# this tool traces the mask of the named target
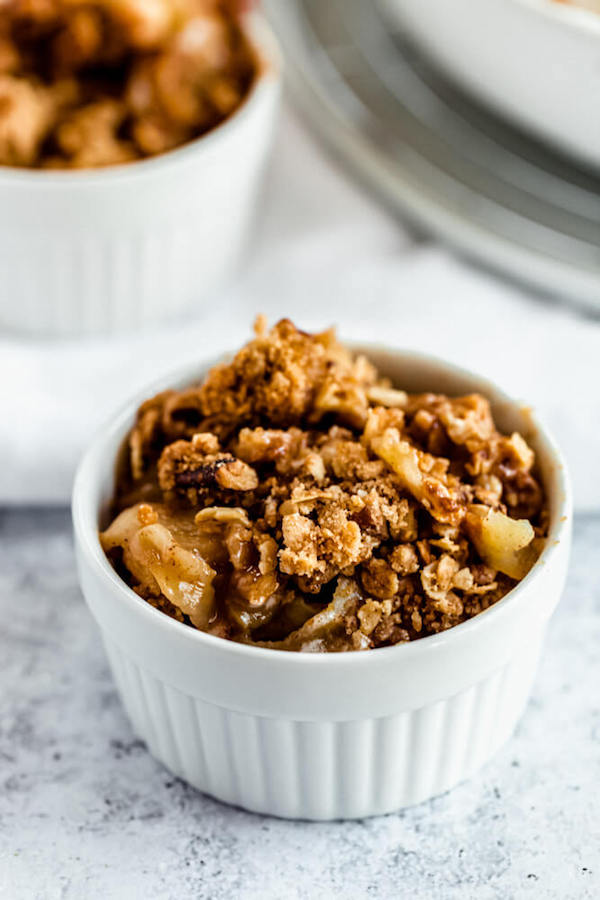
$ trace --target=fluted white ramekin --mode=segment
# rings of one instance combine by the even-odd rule
[[[559,598],[565,577],[570,542],[571,502],[567,473],[557,447],[534,415],[482,379],[441,361],[417,354],[374,347],[354,347],[365,351],[384,374],[409,391],[438,390],[454,394],[479,390],[491,399],[498,426],[505,430],[519,429],[535,448],[551,509],[550,535],[540,559],[523,581],[491,609],[444,633],[395,647],[340,654],[302,654],[244,646],[201,633],[156,611],[126,586],[109,564],[97,539],[113,489],[115,459],[141,400],[168,385],[184,386],[202,376],[209,365],[187,370],[143,392],[101,432],[82,461],[74,484],[73,511],[79,573],[84,596],[100,628],[114,677],[135,732],[173,773],[220,800],[255,811],[286,817],[313,819],[353,818],[388,812],[442,793],[475,772],[510,736],[529,697],[547,622]]]
[[[280,58],[275,39],[262,18],[253,12],[244,23],[259,60],[259,70],[249,94],[233,116],[202,137],[166,154],[129,164],[93,170],[49,171],[0,167],[0,327],[22,333],[50,336],[94,335],[136,330],[196,309],[236,270],[248,233],[258,189],[271,141],[280,90]]]

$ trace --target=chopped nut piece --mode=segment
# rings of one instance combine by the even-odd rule
[[[458,571],[458,563],[451,557],[447,555],[443,556],[424,567],[421,573],[421,582],[426,593],[433,599],[443,599],[452,588],[454,578]]]
[[[392,597],[397,593],[399,585],[398,576],[386,560],[373,558],[362,567],[362,584],[366,593],[378,598],[383,599]]]
[[[369,636],[372,633],[381,620],[383,613],[382,604],[369,598],[359,609],[357,615],[360,622],[360,631]]]
[[[258,475],[248,464],[226,452],[206,452],[206,447],[214,448],[215,444],[204,435],[198,435],[191,441],[175,441],[164,449],[158,462],[158,479],[162,491],[171,491],[186,496],[192,504],[196,504],[200,496],[208,492],[231,491],[253,491],[258,485]]]
[[[419,570],[419,562],[417,554],[414,547],[410,544],[401,544],[393,550],[389,560],[391,566],[394,571],[403,576],[413,574]]]
[[[469,446],[473,441],[477,445],[488,440],[496,432],[488,401],[480,395],[473,394],[464,397],[451,400],[443,397],[439,403],[435,404],[435,410],[449,437],[457,445],[465,444]]]
[[[466,591],[471,591],[474,585],[473,576],[470,570],[466,567],[459,570],[454,576],[452,584],[455,589]]]
[[[238,459],[233,459],[232,461],[220,466],[216,473],[216,482],[223,488],[234,491],[250,491],[255,489],[258,485],[258,478],[256,472],[250,466]]]

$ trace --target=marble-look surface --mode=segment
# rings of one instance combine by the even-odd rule
[[[75,577],[69,518],[65,511],[16,511],[0,513],[0,669],[3,675],[0,708],[0,897],[6,900],[68,898],[87,900],[178,898],[245,900],[252,898],[426,898],[432,900],[519,898],[594,898],[600,896],[600,595],[597,573],[600,517],[578,521],[568,590],[552,623],[533,698],[515,738],[474,780],[429,803],[396,815],[349,823],[308,824],[263,818],[218,804],[171,777],[133,737],[110,678],[94,624],[83,603]]]

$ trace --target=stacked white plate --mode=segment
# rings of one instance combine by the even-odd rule
[[[302,108],[328,143],[398,212],[473,258],[548,295],[567,298],[596,312],[600,309],[600,175],[545,147],[449,85],[394,28],[377,5],[359,0],[268,0],[265,7],[284,47],[289,83]]]

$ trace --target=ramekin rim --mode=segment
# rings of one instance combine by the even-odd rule
[[[246,95],[234,112],[207,132],[169,151],[126,163],[95,168],[69,169],[30,169],[23,167],[0,165],[0,186],[44,187],[61,189],[67,187],[102,186],[130,179],[138,180],[174,166],[211,151],[217,143],[226,140],[251,116],[265,94],[280,83],[282,72],[282,56],[278,41],[265,16],[259,12],[253,11],[244,15],[244,27],[248,29],[251,41],[260,57],[258,70]]]
[[[136,594],[120,577],[110,564],[101,547],[92,509],[86,509],[85,481],[96,454],[102,443],[121,430],[143,400],[171,384],[182,383],[189,376],[193,380],[195,372],[199,375],[215,364],[231,356],[234,351],[228,351],[208,360],[180,365],[137,391],[97,431],[78,466],[72,491],[72,516],[76,542],[100,577],[107,579],[107,587],[113,586],[140,615],[150,617],[159,628],[172,629],[180,638],[193,641],[200,647],[206,643],[215,650],[266,660],[287,659],[289,664],[339,666],[359,664],[363,666],[382,662],[393,654],[415,655],[436,652],[441,647],[479,630],[492,618],[508,614],[544,568],[552,562],[563,540],[568,539],[572,516],[572,495],[569,471],[561,451],[549,429],[531,405],[513,398],[490,379],[437,355],[381,343],[342,341],[351,350],[367,355],[371,352],[399,354],[406,360],[445,367],[450,374],[476,380],[483,394],[489,389],[498,401],[527,412],[531,425],[551,453],[558,476],[557,505],[555,520],[540,556],[528,574],[503,597],[490,607],[473,617],[440,633],[406,643],[360,652],[301,653],[240,643],[208,634],[171,618],[153,607]]]

